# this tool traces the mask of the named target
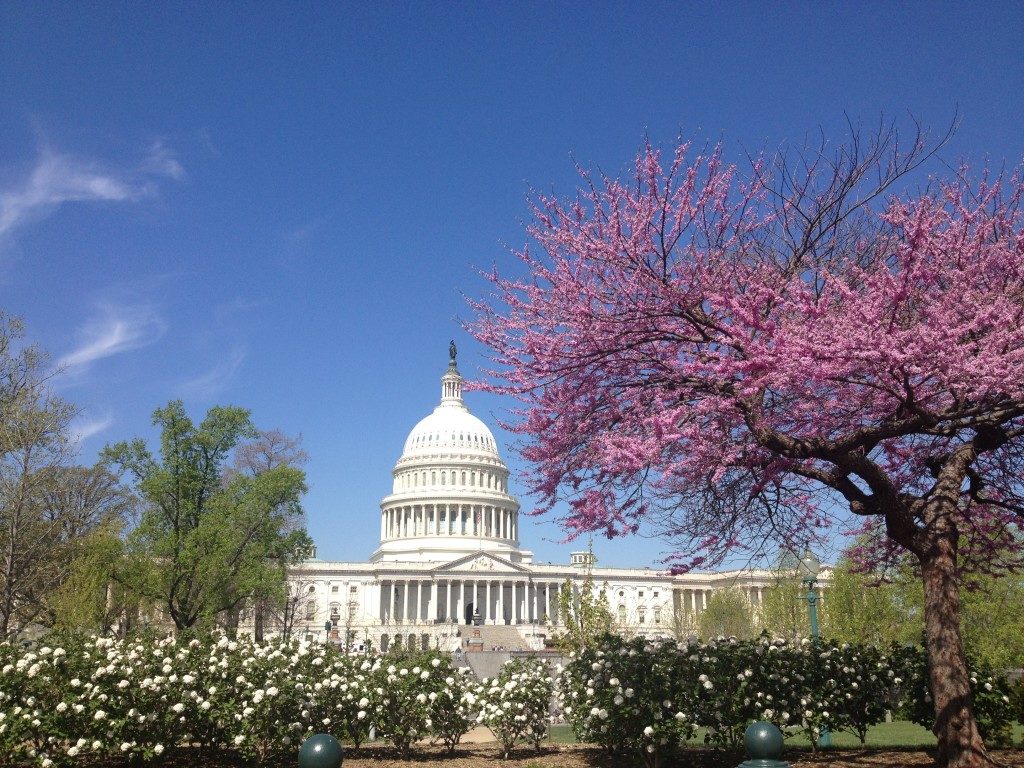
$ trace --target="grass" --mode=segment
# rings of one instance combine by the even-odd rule
[[[896,721],[880,724],[869,729],[866,738],[866,747],[871,748],[897,748],[916,749],[932,747],[936,744],[935,736],[926,728],[907,721]],[[569,725],[553,725],[550,731],[549,742],[553,744],[575,744],[577,739]],[[847,732],[832,733],[833,746],[841,748],[855,748],[860,746],[859,738]],[[802,734],[794,734],[786,737],[786,744],[795,747],[809,747],[811,742]],[[1024,726],[1014,723],[1014,744],[1024,743]],[[700,728],[690,743],[696,745],[704,745],[704,730]]]

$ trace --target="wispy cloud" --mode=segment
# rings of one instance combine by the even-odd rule
[[[113,416],[109,414],[101,417],[85,418],[76,421],[72,424],[71,431],[71,438],[73,443],[80,444],[87,439],[106,430],[114,424],[114,420]]]
[[[94,159],[78,157],[58,152],[45,146],[39,150],[36,164],[25,179],[0,191],[0,237],[8,236],[18,228],[29,222],[43,218],[62,205],[70,203],[135,202],[155,193],[157,177],[177,179],[184,177],[184,169],[164,143],[158,140],[152,144],[141,166],[131,169],[118,169],[109,167]]]
[[[185,169],[162,139],[157,139],[151,145],[142,166],[142,170],[153,174],[166,176],[175,180],[183,179],[185,175]]]
[[[227,357],[206,372],[183,383],[180,388],[186,396],[198,398],[208,398],[224,390],[230,383],[232,379],[247,357],[247,350],[242,346],[235,346]]]
[[[165,329],[164,323],[153,308],[145,305],[127,306],[106,305],[101,308],[100,316],[89,321],[79,334],[84,338],[81,344],[58,359],[58,365],[66,369],[83,370],[98,360],[148,345],[157,340]]]

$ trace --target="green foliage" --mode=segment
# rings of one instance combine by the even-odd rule
[[[899,570],[886,574],[885,580],[857,573],[852,562],[843,557],[833,570],[832,585],[828,588],[826,601],[833,620],[827,623],[822,634],[841,642],[873,644],[883,649],[895,643],[900,644],[917,642],[923,631],[923,593],[921,581],[907,569]]]
[[[923,632],[923,593],[920,579],[909,565],[889,573],[881,583],[876,577],[857,573],[845,557],[836,567],[824,603],[833,619],[824,623],[822,634],[842,642],[864,642],[882,647],[917,643]],[[993,669],[1007,671],[1024,667],[1024,581],[1018,573],[1004,576],[976,575],[961,591],[961,631],[967,656]]]
[[[571,581],[567,579],[560,589],[557,597],[560,616],[562,620],[561,628],[553,630],[553,638],[559,648],[567,652],[578,652],[587,647],[591,647],[612,628],[613,620],[609,607],[605,588],[595,589],[589,572],[576,591]]]
[[[735,637],[741,639],[749,639],[756,635],[751,606],[740,588],[730,587],[713,591],[707,603],[707,607],[698,617],[699,634],[704,637]]]
[[[762,629],[772,637],[795,643],[808,636],[809,632],[808,604],[806,598],[807,588],[799,577],[788,571],[779,571],[774,582],[763,590],[760,608],[760,618]],[[820,627],[827,627],[829,623],[830,600],[819,600],[817,606]]]
[[[128,561],[120,578],[141,594],[159,603],[179,630],[211,623],[219,611],[237,611],[244,602],[283,591],[285,565],[309,542],[303,531],[295,529],[295,521],[301,517],[300,495],[306,490],[303,471],[285,463],[250,472],[224,472],[232,452],[244,439],[257,437],[246,410],[234,407],[213,407],[198,427],[189,419],[180,400],[154,411],[154,423],[161,428],[159,459],[152,454],[141,439],[107,447],[105,457],[132,477],[145,504],[140,523],[127,539]]]

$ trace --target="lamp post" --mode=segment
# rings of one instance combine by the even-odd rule
[[[802,598],[807,600],[809,612],[811,635],[812,642],[816,648],[820,645],[820,634],[817,605],[819,597],[815,589],[817,579],[821,566],[819,561],[808,545],[799,560],[799,569],[803,582],[807,587],[807,594]],[[828,747],[832,746],[831,737],[826,725],[822,724],[818,742],[820,747]]]

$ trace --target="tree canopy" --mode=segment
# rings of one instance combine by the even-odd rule
[[[871,567],[911,554],[922,574],[926,633],[941,763],[963,767],[988,763],[975,723],[959,627],[960,588],[964,575],[1021,566],[1022,549],[1012,545],[1024,519],[1024,255],[1020,175],[951,173],[923,191],[900,196],[893,186],[926,161],[934,150],[919,133],[908,144],[886,127],[866,139],[855,131],[847,143],[754,160],[744,169],[726,162],[723,146],[699,153],[682,141],[668,157],[648,143],[639,154],[630,180],[587,174],[577,197],[539,196],[528,231],[538,248],[520,251],[526,278],[493,275],[496,297],[475,303],[473,332],[493,350],[494,378],[484,385],[521,400],[517,424],[543,510],[567,501],[563,524],[572,532],[632,533],[649,521],[680,545],[673,558],[680,569],[718,563],[738,548],[762,553],[766,544],[792,550],[826,536],[850,514],[870,542],[856,556]]]
[[[160,455],[154,456],[141,439],[108,446],[104,457],[132,477],[144,505],[140,521],[127,540],[129,560],[121,579],[162,607],[180,630],[210,621],[221,611],[237,611],[245,602],[282,590],[285,564],[308,549],[308,537],[294,522],[301,518],[300,498],[305,489],[304,471],[279,460],[264,464],[246,459],[248,453],[242,454],[239,467],[227,473],[234,450],[245,441],[259,437],[245,408],[213,407],[199,425],[193,423],[178,400],[154,411],[154,423],[161,428]]]

